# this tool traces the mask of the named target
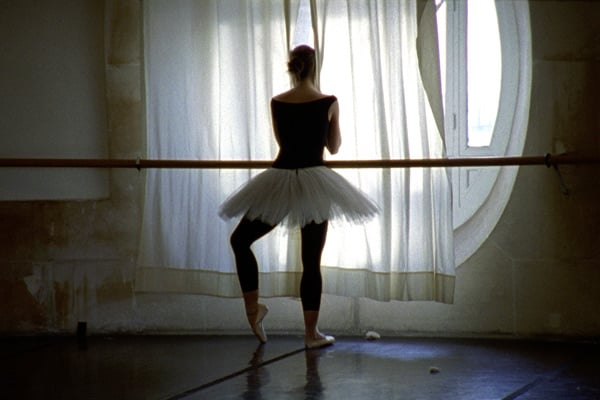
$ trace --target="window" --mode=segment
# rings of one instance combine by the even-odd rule
[[[453,99],[461,93],[466,94],[466,123],[460,125],[466,128],[453,142],[452,153],[461,153],[460,149],[490,148],[497,113],[500,91],[500,83],[502,79],[501,50],[497,14],[494,0],[483,0],[457,3],[450,0],[450,11],[448,11],[448,0],[436,0],[439,37],[441,71],[448,71],[442,78],[442,92],[445,98],[446,93]],[[460,81],[461,76],[466,76],[466,86],[467,90],[456,93],[446,90],[447,73],[451,82],[458,81],[459,85],[454,87],[465,87],[464,83]],[[460,117],[455,109],[451,108],[453,124]],[[467,29],[456,29],[465,25]],[[451,66],[452,70],[447,70],[445,66]],[[461,57],[461,53],[466,55]]]
[[[522,154],[527,124],[531,78],[531,53],[528,3],[523,1],[465,0],[436,0],[439,46],[443,88],[447,153],[449,157],[488,156],[513,156]],[[452,169],[453,193],[453,222],[455,233],[456,261],[458,265],[468,258],[485,240],[497,222],[509,198],[517,172],[517,167],[489,167],[483,168],[464,167]]]

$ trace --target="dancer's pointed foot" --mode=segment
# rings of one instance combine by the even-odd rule
[[[268,312],[269,311],[266,305],[259,303],[255,311],[253,312],[247,313],[248,320],[250,324],[252,330],[255,335],[261,343],[267,343],[267,338],[262,321]]]

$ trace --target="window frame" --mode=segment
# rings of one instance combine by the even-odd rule
[[[522,156],[528,123],[532,65],[531,50],[531,33],[528,2],[495,0],[502,56],[500,95],[496,120],[490,146],[468,147],[467,142],[468,117],[467,68],[467,1],[445,0],[447,8],[446,94],[445,105],[445,137],[449,157]],[[460,167],[451,169],[453,193],[453,223],[455,235],[455,247],[456,265],[460,265],[481,246],[496,225],[506,206],[516,179],[518,167]]]

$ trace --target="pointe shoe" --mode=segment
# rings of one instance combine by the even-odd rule
[[[252,330],[255,335],[261,343],[267,343],[267,336],[264,329],[262,322],[264,318],[269,311],[266,305],[259,303],[255,314],[254,321],[252,321],[253,314],[248,314],[248,319]]]
[[[334,336],[324,335],[321,337],[316,339],[305,341],[305,345],[307,349],[315,349],[325,347],[334,344],[335,340]]]

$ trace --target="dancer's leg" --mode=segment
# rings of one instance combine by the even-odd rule
[[[266,335],[262,326],[262,321],[268,310],[266,306],[258,303],[258,267],[256,259],[250,247],[256,240],[270,232],[275,227],[259,221],[251,221],[245,218],[238,225],[231,236],[230,241],[235,257],[237,273],[240,284],[243,294],[245,308],[248,320],[253,331],[259,340],[264,343],[267,339]]]
[[[243,218],[233,232],[230,238],[230,242],[235,256],[236,267],[241,288],[243,293],[258,291],[258,265],[255,257],[250,247],[257,240],[271,231],[275,227],[257,220],[250,220]]]
[[[303,309],[307,311],[319,311],[321,298],[322,286],[322,280],[320,268],[321,258],[322,253],[325,243],[328,225],[327,221],[320,224],[312,223],[306,225],[301,229],[302,247],[302,253],[303,273],[301,281],[300,291]]]
[[[321,257],[327,235],[328,221],[320,224],[312,223],[307,225],[302,228],[302,252],[303,272],[301,283],[300,291],[304,315],[305,329],[305,342],[308,347],[318,347],[333,343],[334,338],[330,336],[326,336],[320,333],[317,327],[322,290],[322,278],[320,269]]]

